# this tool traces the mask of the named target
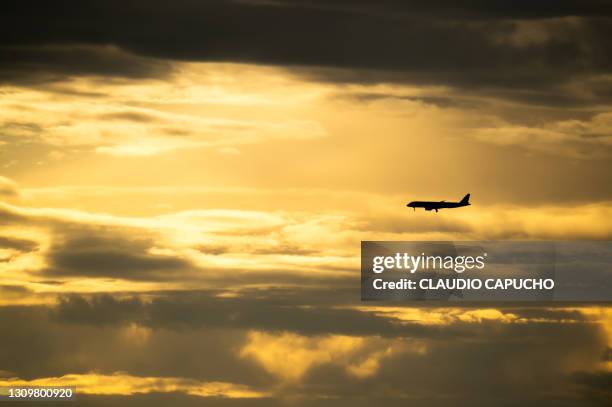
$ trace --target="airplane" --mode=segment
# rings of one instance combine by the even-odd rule
[[[454,208],[467,206],[471,205],[469,202],[470,195],[468,192],[463,198],[460,202],[447,202],[443,200],[439,202],[433,201],[415,201],[411,202],[406,205],[408,207],[412,207],[416,211],[416,207],[421,207],[428,211],[435,210],[437,213],[439,209],[448,208]]]

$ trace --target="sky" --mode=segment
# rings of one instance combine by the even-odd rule
[[[307,1],[269,0],[204,1],[62,1],[4,0],[0,8],[0,317],[0,385],[76,384],[80,405],[358,406],[371,404],[433,406],[451,405],[602,406],[612,401],[612,309],[602,305],[450,307],[360,303],[359,254],[361,240],[610,240],[612,236],[612,4],[605,1]],[[458,200],[470,192],[472,207],[433,213],[405,208],[409,200]]]

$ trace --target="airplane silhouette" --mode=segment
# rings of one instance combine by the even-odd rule
[[[468,192],[463,198],[460,202],[450,202],[442,201],[438,202],[434,201],[413,201],[407,204],[406,207],[412,207],[416,211],[416,207],[421,207],[428,211],[435,210],[437,213],[439,209],[448,208],[454,208],[467,206],[471,205],[469,202],[470,195]]]

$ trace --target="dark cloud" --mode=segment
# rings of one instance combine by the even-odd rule
[[[477,330],[480,335],[486,336],[491,328],[499,323],[495,320],[482,322],[478,328],[456,322],[448,326],[423,324],[419,321],[401,321],[347,307],[347,305],[361,305],[353,301],[348,290],[339,292],[337,296],[331,297],[323,289],[297,289],[258,290],[243,291],[235,298],[220,298],[217,291],[202,291],[167,293],[159,293],[152,298],[127,295],[119,299],[110,295],[96,295],[88,297],[73,295],[61,297],[53,313],[57,320],[68,323],[101,325],[135,323],[155,328],[176,329],[209,327],[258,330],[279,332],[290,331],[305,335],[321,335],[330,334],[420,338],[456,340],[478,340],[472,337]],[[503,310],[521,318],[544,321],[549,324],[560,323],[589,323],[582,313],[564,310],[506,306]]]
[[[387,405],[404,405],[411,402],[426,406],[440,406],[448,404],[554,406],[603,405],[609,400],[609,374],[595,369],[607,344],[600,325],[572,310],[520,307],[501,310],[521,317],[532,316],[546,321],[525,320],[520,323],[504,323],[494,320],[471,323],[459,320],[430,329],[419,322],[398,324],[402,336],[384,336],[388,318],[373,315],[384,325],[374,325],[366,319],[357,320],[347,314],[337,314],[333,306],[315,307],[310,320],[305,318],[299,307],[291,307],[295,293],[288,293],[257,302],[255,292],[241,299],[215,299],[212,292],[194,293],[158,293],[152,298],[125,295],[84,297],[72,296],[62,299],[56,307],[0,307],[0,324],[13,327],[3,334],[0,362],[4,369],[21,378],[52,377],[70,373],[86,373],[94,370],[101,375],[121,371],[134,376],[195,378],[208,381],[217,380],[246,384],[257,389],[278,391],[267,406],[292,397],[297,405],[326,405],[322,400],[333,399],[332,405],[361,405],[383,402]],[[375,352],[392,345],[395,350],[381,360],[376,374],[359,379],[347,373],[342,364],[324,363],[311,367],[300,382],[278,386],[278,380],[253,361],[240,356],[240,350],[248,341],[247,332],[253,329],[273,335],[296,332],[309,338],[326,338],[333,333],[356,334],[355,326],[373,329],[365,337],[373,341],[354,362],[363,362]],[[114,396],[86,396],[89,402],[99,399],[118,404],[171,399],[176,396],[151,394],[129,398]],[[303,302],[320,294],[300,293]],[[326,323],[333,318],[341,329]],[[334,296],[327,292],[327,301],[334,302]],[[198,320],[208,320],[206,324],[192,322]],[[312,329],[318,321],[320,330]],[[296,352],[302,344],[295,342]]]
[[[602,406],[607,405],[612,401],[612,373],[608,371],[596,371],[594,372],[577,372],[572,376],[575,383],[587,400],[597,403]]]
[[[294,255],[301,256],[316,255],[320,251],[300,247],[296,245],[288,244],[280,244],[270,246],[263,248],[255,248],[250,252],[254,254],[265,255]]]
[[[26,85],[39,85],[49,82],[61,81],[74,76],[85,75],[98,75],[110,77],[122,77],[136,79],[162,76],[170,72],[170,65],[166,62],[150,58],[142,57],[129,52],[123,51],[113,45],[69,44],[56,45],[48,44],[39,44],[35,45],[0,46],[0,82],[8,82]],[[67,93],[66,89],[53,89],[59,93]],[[88,96],[97,96],[93,93]]]
[[[216,244],[212,245],[198,245],[195,249],[205,254],[214,255],[220,255],[228,253],[230,253],[232,249],[229,245],[225,245]]]
[[[120,298],[115,298],[110,295],[96,295],[89,299],[85,297],[76,295],[72,295],[61,298],[58,306],[55,311],[57,316],[60,320],[84,324],[103,325],[108,324],[117,325],[128,322],[139,321],[143,321],[143,311],[144,303],[137,297],[132,297],[124,299]]]
[[[490,2],[486,0],[472,0],[468,2],[456,2],[452,0],[436,0],[432,1],[406,0],[402,1],[394,0],[382,0],[374,3],[366,0],[339,0],[332,3],[321,0],[306,0],[302,1],[286,0],[236,0],[237,3],[265,6],[290,7],[322,9],[378,15],[415,15],[421,17],[440,17],[482,20],[493,19],[531,19],[573,16],[612,16],[612,7],[605,1],[599,0],[582,2],[573,0],[530,2],[526,0]]]
[[[119,112],[107,113],[99,115],[98,118],[105,120],[111,120],[126,121],[144,123],[149,123],[157,121],[157,118],[154,116],[149,114],[138,112],[133,112],[128,111],[124,112]]]
[[[0,363],[5,371],[11,372],[13,376],[28,379],[39,377],[57,377],[68,373],[85,374],[94,371],[100,374],[111,374],[120,370],[138,376],[192,377],[210,381],[219,381],[259,383],[256,368],[236,357],[235,349],[240,347],[244,340],[244,333],[236,331],[201,330],[177,331],[162,329],[147,331],[142,326],[119,324],[110,325],[68,324],[52,318],[52,307],[0,307],[0,322],[16,326],[4,334],[0,351]],[[24,353],[18,358],[14,358],[15,352]]]
[[[13,249],[22,252],[28,252],[36,250],[38,246],[38,243],[34,241],[23,239],[5,236],[0,236],[0,248],[4,248]]]
[[[238,252],[243,253],[261,255],[299,255],[301,256],[318,254],[318,252],[314,250],[298,247],[294,245],[283,243],[264,247],[259,247],[235,248],[228,245],[227,246],[221,245],[200,245],[195,248],[203,253],[207,254],[218,255]]]
[[[259,299],[249,296],[245,298],[217,298],[205,293],[182,293],[169,296],[162,296],[145,302],[137,298],[118,299],[108,296],[93,297],[88,299],[78,296],[69,296],[61,299],[56,310],[57,319],[65,322],[95,324],[134,322],[157,328],[169,328],[173,329],[206,327],[252,329],[275,331],[290,331],[306,334],[340,334],[362,335],[367,334],[400,335],[405,330],[388,320],[354,310],[325,307],[302,307],[292,302],[267,297]],[[422,333],[412,333],[420,335],[427,331],[425,327]],[[415,327],[414,331],[420,331],[420,327]],[[406,332],[413,332],[407,328]]]
[[[49,269],[45,271],[45,275],[60,276],[81,276],[118,278],[130,280],[155,280],[176,278],[176,273],[191,267],[191,263],[179,256],[156,254],[150,253],[155,245],[153,239],[141,238],[129,238],[124,230],[109,228],[105,230],[91,229],[84,228],[80,235],[76,234],[74,230],[66,231],[64,237],[57,236],[47,256],[49,263]]]
[[[14,224],[23,222],[23,224],[29,223],[29,219],[27,217],[22,215],[13,209],[4,205],[0,202],[0,225]]]
[[[7,285],[3,284],[1,285],[0,286],[0,292],[2,296],[7,297],[16,297],[25,295],[33,293],[29,289],[23,286],[15,285]]]
[[[282,406],[287,405],[281,400],[277,400],[269,398],[244,398],[234,399],[218,397],[212,397],[204,399],[200,397],[187,395],[178,393],[152,393],[148,394],[135,394],[128,397],[124,396],[110,395],[85,395],[79,394],[78,399],[79,406],[88,407],[105,407],[109,406],[126,407],[139,407],[162,406],[171,405],[185,407],[200,407],[203,405],[210,407],[259,407]],[[51,401],[48,405],[54,405]]]
[[[338,94],[339,99],[343,99],[354,100],[365,103],[374,102],[384,100],[391,100],[406,101],[431,105],[442,108],[450,108],[473,109],[483,106],[484,102],[482,101],[466,99],[456,96],[417,96],[390,94],[371,92],[358,92],[351,94]]]
[[[276,284],[285,284],[294,285],[298,284],[341,287],[350,281],[350,275],[341,274],[334,278],[327,275],[300,275],[287,270],[272,267],[268,270],[249,270],[238,267],[219,269],[201,267],[194,264],[188,259],[180,255],[160,254],[152,253],[153,249],[159,247],[153,237],[136,239],[129,237],[129,230],[109,228],[102,230],[84,227],[78,232],[70,228],[56,232],[52,245],[45,254],[48,267],[39,271],[39,276],[54,278],[70,277],[75,278],[103,278],[153,282],[168,281],[230,287],[254,284],[269,284],[271,280]],[[278,251],[272,249],[263,254],[305,254],[302,252]],[[140,235],[146,235],[145,231],[139,230]],[[345,268],[337,271],[347,271]]]
[[[5,121],[0,124],[0,141],[9,140],[12,138],[9,134],[19,134],[22,140],[32,141],[35,139],[36,135],[42,132],[43,128],[39,124],[31,122],[25,121]],[[5,191],[4,195],[11,195],[10,189],[7,194]]]
[[[567,99],[569,104],[582,97],[568,93],[563,86],[572,80],[586,80],[609,72],[612,65],[612,51],[610,43],[612,7],[604,1],[524,2],[490,2],[480,1],[458,4],[448,1],[369,2],[359,1],[326,2],[320,1],[291,2],[281,1],[181,1],[170,4],[159,1],[56,1],[3,1],[0,22],[0,76],[9,81],[29,75],[43,78],[47,75],[104,74],[137,77],[168,73],[156,60],[181,60],[245,62],[289,66],[296,72],[327,81],[354,82],[407,82],[421,84],[446,84],[474,92],[484,92],[546,105]],[[588,103],[600,103],[597,95]]]
[[[155,282],[168,281],[198,284],[198,288],[204,283],[208,286],[238,287],[251,284],[269,284],[271,280],[276,284],[345,287],[352,282],[352,274],[345,273],[350,269],[321,265],[319,270],[344,273],[333,275],[300,273],[281,265],[263,270],[256,270],[240,267],[219,269],[197,266],[187,257],[179,253],[172,253],[173,249],[163,242],[159,233],[147,228],[90,223],[85,220],[70,219],[51,212],[28,213],[13,207],[0,205],[0,224],[41,227],[47,229],[51,235],[51,245],[44,252],[46,267],[35,271],[37,279],[86,278],[100,278]],[[294,255],[314,254],[314,251],[283,243],[267,248],[247,247],[239,252],[261,255],[271,255],[275,254]],[[278,229],[278,227],[242,228],[220,231],[219,234],[236,235],[262,235]],[[239,248],[215,244],[198,247],[200,251],[210,254],[237,253]],[[158,253],[155,249],[165,250],[169,253]]]

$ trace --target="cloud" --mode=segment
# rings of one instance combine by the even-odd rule
[[[90,1],[68,1],[62,6],[35,4],[44,18],[32,16],[30,2],[11,2],[6,5],[1,22],[4,51],[0,62],[0,76],[9,81],[23,80],[24,74],[36,78],[92,73],[131,76],[163,75],[167,72],[154,61],[171,60],[254,63],[299,68],[303,73],[326,81],[357,82],[371,81],[380,82],[442,83],[476,93],[493,89],[505,91],[506,97],[526,97],[520,91],[537,90],[546,101],[553,103],[559,88],[578,76],[588,78],[610,70],[609,26],[610,7],[599,1],[565,2],[561,5],[536,7],[523,3],[513,8],[478,2],[460,6],[446,1],[425,4],[421,2],[378,2],[374,5],[355,0],[331,4],[319,1],[293,2],[221,1],[180,3],[169,12],[163,2],[151,1],[144,5],[133,3],[128,7],[117,1],[106,2],[104,6]],[[83,57],[83,48],[96,50]]]
[[[0,351],[0,384],[76,384],[81,405],[187,405],[404,406],[487,405],[564,406],[603,405],[609,401],[612,316],[609,307],[494,306],[461,308],[372,305],[358,302],[360,240],[577,239],[605,241],[612,238],[612,190],[609,186],[612,6],[602,1],[504,2],[313,0],[230,0],[162,2],[68,0],[53,2],[5,0],[0,7],[0,139],[6,171],[33,189],[0,177],[0,199],[18,204],[0,203],[0,326],[4,326]],[[473,207],[436,214],[406,210],[404,202],[414,199],[450,199],[472,191]]]
[[[171,72],[171,65],[166,61],[141,56],[125,51],[114,45],[62,43],[52,44],[39,44],[28,44],[12,45],[0,44],[0,83],[6,83],[29,86],[39,86],[46,83],[62,81],[74,76],[97,76],[138,79],[166,76]],[[95,92],[86,95],[96,96]]]
[[[604,405],[609,402],[612,398],[612,372],[606,371],[597,371],[593,372],[575,372],[572,376],[574,383],[587,400]]]
[[[19,195],[16,183],[12,180],[6,177],[0,176],[0,197],[7,198],[15,197]]]
[[[201,292],[185,292],[175,295],[166,295],[162,293],[146,303],[138,297],[127,297],[121,300],[110,296],[94,296],[90,298],[74,295],[60,297],[58,305],[53,314],[58,320],[67,323],[103,325],[108,324],[142,323],[153,328],[182,329],[188,327],[238,328],[242,329],[279,331],[288,330],[301,334],[319,334],[332,333],[340,335],[378,334],[394,336],[400,334],[401,329],[391,321],[352,309],[335,309],[332,305],[343,301],[344,295],[336,299],[326,298],[333,303],[310,308],[303,308],[300,304],[310,303],[307,299],[323,293],[318,290],[297,290],[293,291],[285,289],[275,294],[270,294],[269,290],[253,290],[241,291],[234,299],[216,295],[221,291]],[[289,295],[291,299],[283,299],[283,295]],[[414,334],[418,334],[416,327]]]
[[[331,217],[321,217],[302,224],[301,217],[287,216],[277,213],[219,210],[188,211],[148,218],[130,218],[66,210],[21,208],[0,204],[3,221],[9,225],[21,225],[24,231],[37,235],[41,248],[25,271],[16,264],[14,272],[21,276],[26,274],[37,279],[60,279],[65,283],[78,283],[84,277],[98,279],[97,284],[110,279],[126,282],[155,283],[174,283],[173,287],[204,287],[232,285],[237,288],[254,284],[282,285],[303,283],[313,284],[330,283],[339,284],[351,277],[350,265],[355,261],[342,253],[312,256],[314,248],[294,249],[305,239],[330,227],[338,228]],[[232,253],[221,256],[200,251],[199,247],[208,244],[229,246]],[[69,285],[63,284],[48,289],[69,290]],[[253,242],[244,242],[243,235],[254,236]]]
[[[278,334],[271,334],[264,332],[251,331],[248,335],[248,342],[240,351],[240,356],[244,358],[251,358],[261,365],[264,370],[277,377],[282,381],[294,384],[302,380],[313,368],[328,364],[337,365],[345,369],[347,375],[361,379],[369,378],[376,375],[384,358],[400,354],[404,352],[414,352],[421,353],[426,351],[424,346],[414,343],[393,342],[374,338],[370,338],[330,335],[315,337],[307,337],[285,332]]]
[[[20,207],[0,203],[0,215],[5,227],[0,240],[10,251],[10,260],[1,266],[14,277],[10,284],[21,283],[30,289],[34,283],[43,283],[45,293],[89,292],[96,289],[127,290],[145,290],[158,289],[164,284],[173,289],[208,289],[230,287],[228,291],[235,293],[252,286],[282,287],[295,286],[347,288],[354,286],[353,279],[359,267],[358,252],[360,237],[367,232],[371,240],[419,240],[582,239],[593,240],[610,238],[609,204],[601,203],[592,205],[527,207],[493,206],[453,213],[451,218],[434,217],[424,212],[407,212],[405,219],[389,214],[386,204],[371,210],[370,214],[352,213],[329,215],[298,212],[219,210],[192,210],[147,217],[127,217],[63,209]],[[93,279],[95,285],[83,285],[83,278]],[[63,284],[45,284],[48,280],[58,281]]]
[[[21,304],[23,303],[27,304],[29,301],[24,301],[24,297],[26,299],[30,298],[36,294],[26,287],[20,285],[0,284],[0,306]]]
[[[0,140],[15,146],[24,143],[42,143],[53,149],[71,149],[91,151],[116,156],[148,156],[188,149],[207,148],[219,151],[235,151],[239,146],[279,140],[308,140],[326,136],[327,132],[316,120],[300,117],[281,104],[305,104],[303,95],[293,98],[294,91],[287,95],[280,89],[277,95],[264,94],[264,89],[242,89],[232,82],[232,76],[219,66],[180,65],[180,72],[163,82],[153,80],[131,81],[64,77],[51,84],[34,88],[14,87],[4,88],[0,116]],[[261,111],[261,116],[222,112],[213,113],[200,105],[231,106],[242,105]],[[245,78],[260,82],[279,81],[266,73],[265,69],[249,71],[235,66],[224,68],[230,72],[241,71]],[[269,105],[275,105],[275,114],[270,118]],[[188,106],[177,110],[177,105]]]
[[[79,319],[59,317],[57,312],[66,305],[35,307],[0,307],[0,322],[14,327],[4,335],[0,360],[9,377],[20,378],[19,383],[50,380],[73,381],[88,387],[87,394],[138,394],[138,389],[154,393],[151,378],[158,378],[160,391],[186,392],[201,385],[218,382],[232,384],[226,390],[248,390],[269,397],[272,403],[289,398],[313,400],[333,398],[335,405],[347,405],[361,398],[372,401],[372,392],[387,400],[389,405],[404,405],[409,399],[428,406],[440,405],[438,395],[443,394],[444,403],[469,400],[488,406],[505,389],[509,406],[518,402],[528,405],[558,405],[560,399],[570,405],[584,405],[596,390],[605,401],[604,380],[596,379],[601,371],[601,355],[609,346],[609,338],[602,333],[602,319],[609,310],[595,307],[572,309],[519,307],[478,309],[399,307],[394,312],[405,311],[404,320],[377,312],[376,318],[397,323],[397,335],[384,335],[384,329],[373,329],[370,334],[341,333],[324,325],[321,331],[307,334],[303,320],[287,318],[280,329],[275,325],[239,325],[241,313],[251,310],[262,317],[270,316],[300,302],[294,298],[280,296],[259,301],[266,310],[246,303],[234,307],[225,299],[227,306],[215,307],[202,292],[200,304],[184,293],[154,293],[137,301],[120,293],[109,298],[70,300],[74,312],[79,312]],[[198,317],[218,319],[219,325],[172,324],[173,319]],[[322,295],[329,304],[339,300],[327,290],[318,294],[306,293],[299,298],[306,304]],[[154,298],[183,307],[169,307],[162,313]],[[11,356],[21,349],[28,349],[18,361]],[[334,316],[334,306],[320,308]],[[300,307],[296,306],[286,315],[297,314]],[[525,371],[524,366],[534,360],[538,362]],[[354,321],[347,326],[365,326]],[[100,312],[104,321],[95,320]],[[170,324],[159,324],[161,317]],[[316,313],[315,324],[322,314]],[[341,325],[343,318],[334,318]]]
[[[278,376],[281,380],[294,381],[300,380],[309,369],[319,364],[329,363],[334,360],[346,358],[351,353],[358,352],[363,345],[363,340],[360,338],[337,336],[318,338],[307,338],[287,333],[279,335],[274,335],[258,332],[250,332],[248,342],[240,351],[241,357],[252,357],[269,372]]]
[[[509,306],[498,308],[465,309],[440,306],[429,309],[383,305],[377,306],[355,304],[351,293],[359,288],[355,286],[349,290],[341,290],[331,298],[325,288],[311,289],[288,288],[273,290],[245,289],[230,297],[219,295],[222,291],[192,291],[151,293],[150,298],[125,294],[121,297],[106,295],[81,296],[75,294],[61,297],[50,315],[59,323],[100,326],[127,326],[137,324],[153,329],[167,329],[176,330],[205,328],[214,329],[237,329],[278,334],[289,332],[301,336],[373,336],[385,338],[442,339],[458,341],[469,340],[472,334],[485,335],[487,330],[500,324],[587,324],[596,322],[607,326],[606,314],[591,315],[580,309]]]
[[[13,249],[22,252],[27,252],[34,251],[38,246],[37,242],[25,239],[4,236],[0,236],[0,248],[4,248]]]
[[[472,131],[472,136],[481,141],[504,146],[517,146],[524,149],[567,156],[574,158],[608,157],[612,152],[612,113],[599,113],[587,120],[564,120],[548,123],[538,127],[516,126],[507,126],[501,125],[491,128],[483,128]]]
[[[377,213],[372,213],[368,216],[358,216],[345,220],[354,231],[369,231],[372,240],[522,240],[526,239],[545,240],[569,240],[574,239],[597,240],[607,240],[610,236],[610,225],[608,220],[610,208],[608,203],[595,204],[558,206],[554,205],[517,206],[513,205],[495,205],[481,208],[477,211],[466,211],[443,217],[431,217],[423,211],[419,212],[410,211],[404,216],[389,215],[382,209]]]
[[[200,397],[254,398],[266,397],[265,393],[252,390],[246,386],[221,382],[202,382],[187,379],[170,377],[137,377],[118,372],[110,375],[104,375],[91,372],[83,374],[70,374],[59,377],[38,378],[33,380],[23,380],[15,378],[0,379],[0,384],[7,387],[30,386],[74,386],[79,394],[110,395],[129,395],[149,393],[157,393],[178,392]]]
[[[160,278],[165,279],[179,279],[175,277],[163,277],[164,274],[179,272],[194,266],[187,260],[177,255],[156,254],[152,252],[154,243],[145,239],[130,239],[124,231],[114,231],[93,230],[82,232],[80,237],[72,229],[69,233],[69,237],[62,239],[59,235],[55,236],[56,241],[46,254],[50,269],[45,272],[49,276],[109,277],[113,278],[155,280]]]

